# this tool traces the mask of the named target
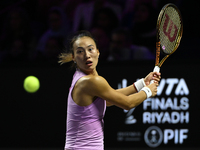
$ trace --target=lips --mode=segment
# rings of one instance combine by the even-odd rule
[[[86,65],[92,65],[92,61],[88,61],[87,60]]]

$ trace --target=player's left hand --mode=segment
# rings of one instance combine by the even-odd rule
[[[145,84],[148,86],[149,85],[151,80],[153,80],[158,83],[159,83],[159,82],[161,78],[161,73],[157,72],[152,72],[148,74],[144,79]]]

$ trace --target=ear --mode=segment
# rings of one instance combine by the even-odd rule
[[[98,48],[97,50],[98,56],[99,58],[100,53]]]
[[[74,55],[72,53],[72,60],[75,61]]]

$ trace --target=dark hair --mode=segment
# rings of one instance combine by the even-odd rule
[[[97,45],[95,38],[94,38],[90,32],[85,30],[81,30],[81,31],[76,32],[71,39],[69,43],[69,48],[66,49],[65,52],[64,52],[59,55],[59,59],[58,63],[62,64],[72,61],[72,56],[74,55],[73,46],[76,40],[78,40],[80,38],[85,37],[89,37],[94,40],[95,44]]]

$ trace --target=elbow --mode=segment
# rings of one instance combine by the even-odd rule
[[[128,110],[132,109],[129,107],[124,107],[123,109]]]
[[[127,105],[123,107],[125,108],[122,109],[129,110],[133,108],[137,106],[130,104]]]

